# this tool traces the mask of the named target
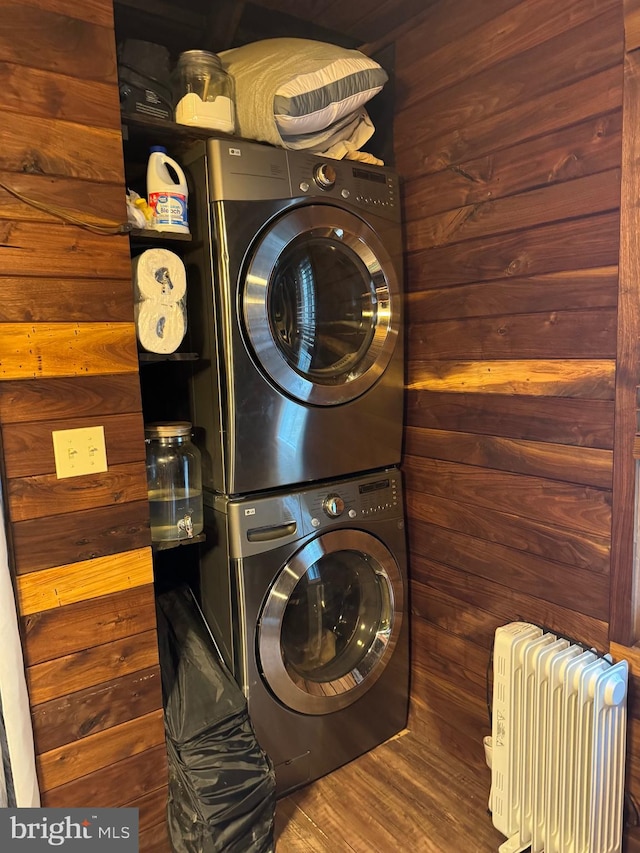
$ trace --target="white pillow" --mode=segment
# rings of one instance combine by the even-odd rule
[[[380,91],[388,78],[386,72],[377,64],[361,53],[359,56],[340,57],[319,70],[300,74],[278,88],[274,97],[274,115],[282,133],[288,135],[313,132],[324,129],[344,116],[354,112]]]
[[[354,113],[383,88],[389,77],[380,65],[359,51],[313,40],[290,38],[276,38],[263,40],[220,53],[223,64],[235,81],[236,97],[242,113],[242,104],[250,99],[255,110],[258,98],[268,110],[279,134],[289,137],[322,131],[346,116]]]

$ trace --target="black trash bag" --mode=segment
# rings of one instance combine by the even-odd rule
[[[169,769],[168,820],[170,840],[176,853],[272,853],[274,849],[275,775],[272,762],[257,742],[248,714],[245,697],[221,661],[189,586],[182,586],[157,597],[158,630]]]
[[[138,114],[163,119],[173,119],[173,101],[171,87],[170,64],[170,55],[168,49],[162,45],[135,39],[127,39],[118,45],[118,73],[120,102],[121,110],[127,114]]]

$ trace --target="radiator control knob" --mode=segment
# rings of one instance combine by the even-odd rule
[[[626,686],[625,682],[618,673],[612,673],[605,686],[604,695],[604,701],[607,706],[616,706],[621,704],[625,697],[626,693]]]
[[[329,494],[323,501],[323,510],[329,518],[338,518],[343,513],[345,506],[343,499],[337,494]]]

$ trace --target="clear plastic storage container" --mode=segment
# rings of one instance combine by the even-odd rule
[[[145,425],[146,453],[146,464],[152,540],[158,542],[193,538],[203,531],[203,512],[201,462],[201,453],[191,440],[192,425],[188,422],[164,422]]]
[[[172,85],[175,107],[175,121],[182,124],[218,130],[231,134],[235,133],[235,119],[234,86],[232,78],[226,73],[218,56],[211,52],[200,50],[192,50],[181,53],[172,76]]]

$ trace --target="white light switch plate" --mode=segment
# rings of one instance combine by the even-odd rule
[[[57,479],[103,472],[108,471],[104,430],[103,425],[87,428],[53,431],[52,435]]]

